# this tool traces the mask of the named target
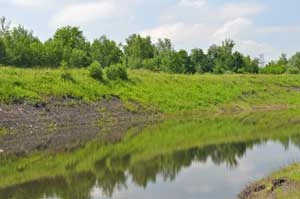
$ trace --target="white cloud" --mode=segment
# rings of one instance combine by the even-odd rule
[[[56,1],[57,0],[10,0],[12,1],[7,0],[3,0],[1,1],[9,3],[15,6],[24,7],[48,7],[53,5]]]
[[[266,10],[266,8],[264,5],[260,4],[241,3],[227,3],[229,4],[225,4],[221,9],[220,12],[223,19],[231,19],[239,17],[245,17],[254,16]]]
[[[215,30],[203,24],[191,24],[179,23],[176,23],[172,24],[167,24],[156,27],[152,29],[145,30],[141,32],[140,31],[141,35],[146,36],[150,35],[154,41],[160,38],[169,38],[175,43],[179,45],[179,47],[185,47],[187,48],[192,47],[196,47],[199,43],[203,43],[207,41],[214,31]]]
[[[221,27],[214,33],[213,38],[219,41],[228,38],[234,39],[238,39],[240,34],[249,30],[252,25],[252,23],[249,19],[240,17],[226,23]]]
[[[207,0],[180,0],[178,4],[180,6],[195,7],[201,7],[207,4]]]
[[[257,57],[261,54],[264,54],[265,56],[266,61],[270,61],[269,60],[278,58],[280,54],[275,48],[270,45],[265,43],[261,43],[256,41],[250,40],[247,40],[243,41],[238,41],[237,44],[236,48],[242,52],[249,55],[253,57]]]
[[[266,27],[258,28],[257,31],[259,33],[285,33],[296,32],[300,32],[300,26],[269,26],[271,27]]]
[[[52,24],[56,26],[65,25],[85,25],[85,24],[93,21],[100,18],[105,18],[107,19],[117,14],[118,7],[117,6],[116,2],[111,0],[103,0],[103,1],[80,3],[67,6],[56,15],[54,17],[52,20]]]

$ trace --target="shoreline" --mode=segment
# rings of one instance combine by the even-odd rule
[[[286,198],[295,199],[300,197],[300,163],[295,163],[280,170],[275,172],[267,177],[264,178],[247,186],[239,195],[239,199],[284,199]]]

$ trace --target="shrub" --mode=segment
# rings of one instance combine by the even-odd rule
[[[88,69],[89,71],[90,76],[95,79],[101,81],[103,80],[103,74],[101,66],[99,62],[97,61],[95,61],[91,63]]]
[[[120,64],[115,64],[117,65],[112,65],[107,68],[106,71],[107,78],[111,80],[116,80],[120,79],[122,80],[126,80],[128,79],[128,75],[125,67]]]
[[[159,63],[158,59],[153,58],[151,59],[147,59],[143,60],[142,64],[142,68],[143,68],[154,71],[159,71]]]
[[[287,73],[290,74],[300,74],[300,69],[296,67],[290,67],[287,69]]]

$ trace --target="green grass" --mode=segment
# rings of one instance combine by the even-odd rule
[[[280,171],[276,172],[271,176],[274,178],[283,178],[283,177],[287,178],[291,180],[299,181],[300,184],[300,164],[294,164],[285,168]]]
[[[294,75],[190,75],[179,75],[160,73],[155,73],[141,70],[133,71],[129,71],[129,81],[110,81],[106,79],[103,83],[95,80],[90,77],[87,69],[72,69],[69,71],[72,77],[72,81],[66,81],[62,79],[63,70],[57,69],[23,69],[8,67],[0,67],[0,103],[10,103],[26,101],[33,103],[40,101],[46,101],[52,97],[59,97],[68,96],[88,102],[92,102],[101,99],[105,96],[116,95],[125,101],[132,100],[139,102],[146,107],[150,107],[165,112],[187,112],[203,110],[211,110],[222,107],[230,108],[238,105],[244,109],[256,106],[285,105],[294,105],[298,106],[300,103],[300,76]]]
[[[69,153],[51,154],[47,153],[37,154],[27,157],[14,159],[2,157],[0,161],[0,188],[2,188],[44,178],[51,178],[57,176],[62,176],[67,179],[76,174],[89,172],[101,179],[107,177],[107,181],[111,180],[108,175],[109,172],[114,173],[119,172],[124,173],[128,171],[135,178],[140,179],[139,176],[148,174],[142,172],[148,169],[155,175],[163,171],[170,169],[171,176],[174,163],[179,170],[186,165],[186,161],[182,161],[176,162],[176,156],[172,154],[182,151],[188,151],[183,154],[189,155],[188,150],[196,148],[199,150],[199,155],[212,151],[211,147],[215,145],[215,150],[219,150],[217,154],[221,154],[221,160],[231,165],[233,155],[240,155],[239,151],[240,143],[249,143],[249,147],[256,143],[268,139],[272,139],[285,143],[289,140],[289,136],[295,136],[296,144],[300,145],[298,141],[300,124],[292,121],[299,119],[299,110],[284,110],[286,111],[266,112],[260,112],[248,114],[228,115],[203,116],[186,120],[172,119],[158,125],[147,128],[137,135],[132,134],[133,130],[128,132],[126,137],[122,142],[115,144],[109,144],[105,145],[95,142],[88,144],[83,148]],[[151,180],[152,175],[142,177],[146,181]],[[222,155],[222,151],[231,152],[231,155]],[[195,158],[187,159],[189,162]],[[138,184],[144,184],[141,182],[136,182]],[[208,147],[208,152],[204,149]],[[198,159],[206,159],[202,157]]]

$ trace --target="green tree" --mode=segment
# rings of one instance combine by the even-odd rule
[[[193,73],[194,71],[194,69],[189,67],[191,66],[190,61],[188,54],[185,50],[180,50],[179,52],[175,52],[171,53],[168,67],[168,72],[175,73]]]
[[[2,37],[9,33],[11,23],[12,22],[8,21],[7,20],[4,16],[0,18],[0,37]]]
[[[201,72],[199,73],[206,72],[211,72],[211,71],[208,64],[207,63],[207,59],[205,54],[202,49],[196,48],[191,50],[190,58],[191,62],[192,65],[195,70],[195,72]]]
[[[265,67],[260,70],[261,73],[268,74],[282,74],[286,72],[287,70],[287,66],[288,62],[287,58],[285,54],[282,54],[278,61],[270,61]]]
[[[167,71],[168,71],[170,67],[171,60],[171,56],[176,52],[174,51],[172,43],[170,39],[164,38],[166,39],[159,39],[157,43],[156,43],[154,47],[155,51],[155,57],[153,61],[156,66],[153,67],[158,69],[156,70]]]
[[[240,61],[238,60],[234,60],[233,53],[233,49],[235,45],[234,41],[230,39],[227,39],[223,41],[221,46],[213,45],[208,49],[207,57],[208,59],[207,63],[209,68],[215,73],[223,73],[227,71],[234,71],[236,67],[235,63],[232,62],[236,61]]]
[[[110,40],[105,36],[103,36],[99,39],[94,40],[94,41],[91,47],[91,56],[93,60],[97,60],[101,65],[103,67],[107,67],[113,64],[121,63],[123,53],[122,53],[121,49],[117,45],[115,41],[111,40]]]
[[[238,72],[245,73],[258,73],[259,71],[259,60],[257,59],[252,60],[250,56],[248,56],[244,57],[244,59],[245,67],[240,69]]]
[[[54,41],[53,39],[48,39],[44,44],[44,54],[45,60],[44,64],[45,66],[58,67],[61,63],[63,59],[63,46],[61,42]]]
[[[141,37],[140,35],[134,34],[132,35],[126,39],[126,44],[124,47],[125,60],[125,64],[127,67],[136,68],[140,68],[142,65],[143,60],[148,59],[150,59],[154,57],[154,46],[151,41],[151,39],[148,35],[148,37]]]
[[[187,73],[192,74],[196,72],[196,71],[192,64],[191,65],[191,61],[190,58],[186,50],[181,49],[178,53],[177,53],[179,57],[179,61],[182,66],[183,64],[184,69],[184,73]]]
[[[278,61],[278,64],[282,66],[286,67],[288,63],[287,55],[285,54],[281,54],[281,55]]]
[[[0,64],[4,64],[5,60],[5,46],[4,42],[2,38],[0,38]]]
[[[300,69],[300,52],[298,52],[290,58],[288,62],[288,67],[291,68],[295,68]]]
[[[30,66],[42,64],[40,59],[42,53],[40,49],[37,48],[41,48],[42,44],[37,37],[34,37],[32,32],[27,30],[23,27],[22,26],[18,26],[18,27],[13,28],[13,30],[3,38],[6,49],[6,63],[11,65],[22,66]]]
[[[240,72],[238,71],[242,68],[245,68],[245,64],[246,65],[244,61],[244,56],[240,53],[236,51],[235,54],[234,52],[232,56],[231,71],[236,72]]]
[[[61,61],[60,62],[64,61],[66,62],[68,66],[72,66],[76,67],[87,66],[90,64],[90,60],[89,53],[90,44],[88,43],[83,35],[83,32],[77,27],[66,26],[57,30],[52,39],[47,42],[49,42],[48,47],[52,47],[51,54],[57,54],[59,50],[56,48],[61,48],[61,51],[62,55],[60,60],[55,60],[55,62]],[[81,56],[77,59],[76,56]]]

